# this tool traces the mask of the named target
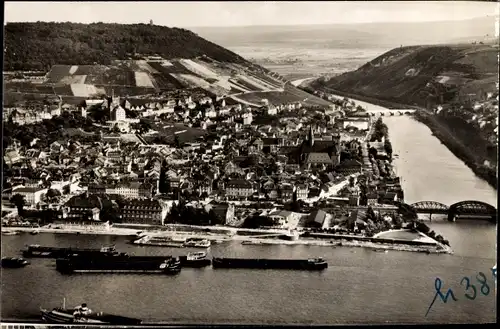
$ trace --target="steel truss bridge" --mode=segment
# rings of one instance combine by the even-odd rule
[[[402,213],[415,219],[419,213],[425,213],[430,215],[435,214],[447,214],[449,222],[461,218],[471,218],[484,219],[495,222],[497,221],[497,209],[493,206],[484,202],[472,200],[466,200],[448,206],[442,203],[434,201],[422,201],[411,204],[401,203],[400,202],[396,204]]]

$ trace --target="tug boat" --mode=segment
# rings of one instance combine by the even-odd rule
[[[119,325],[138,325],[142,323],[142,320],[134,318],[109,314],[101,312],[95,313],[86,307],[83,303],[81,307],[73,309],[66,309],[63,305],[63,308],[55,308],[50,311],[46,309],[40,308],[42,316],[42,320],[48,323],[61,324],[96,324]],[[81,311],[84,307],[87,310]]]
[[[21,268],[26,266],[30,263],[29,262],[22,258],[10,257],[3,257],[1,260],[1,267],[4,268]]]
[[[184,244],[185,247],[200,248],[208,248],[212,245],[211,244],[210,240],[201,238],[189,238]]]
[[[208,266],[211,264],[211,260],[206,258],[207,255],[206,252],[191,252],[193,253],[189,253],[185,256],[180,256],[179,259],[182,267],[192,267],[199,268],[203,267]]]

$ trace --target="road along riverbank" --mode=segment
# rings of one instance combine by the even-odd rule
[[[330,247],[334,246],[353,247],[363,247],[374,249],[408,251],[434,253],[453,253],[452,249],[439,243],[432,239],[427,237],[426,241],[395,239],[373,238],[361,236],[338,234],[314,233],[307,233],[302,237],[295,240],[283,240],[278,237],[281,235],[286,235],[290,231],[280,230],[263,230],[241,229],[230,228],[223,234],[224,228],[220,227],[215,228],[218,233],[210,232],[211,227],[195,226],[183,225],[182,229],[187,231],[179,231],[165,230],[169,227],[152,227],[141,230],[140,236],[184,238],[199,238],[211,240],[215,243],[222,243],[230,241],[240,241],[244,244],[265,245],[300,245],[323,246]],[[137,229],[113,227],[107,229],[65,228],[58,229],[45,227],[37,228],[7,227],[2,227],[2,232],[23,232],[28,233],[32,232],[62,234],[80,234],[122,236],[139,237]],[[259,232],[262,235],[276,234],[276,238],[271,237],[261,238],[254,234]],[[182,228],[177,226],[176,229]],[[200,232],[200,229],[205,230]]]

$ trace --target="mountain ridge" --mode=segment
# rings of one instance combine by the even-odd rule
[[[178,90],[201,88],[211,95],[235,97],[260,107],[263,98],[268,98],[277,103],[303,101],[312,105],[328,106],[328,102],[289,85],[280,75],[248,61],[239,55],[205,39],[188,30],[143,24],[65,23],[9,23],[6,27],[4,71],[12,71],[4,81],[5,96],[15,102],[27,95],[38,97],[55,94],[76,100],[103,95],[119,94],[126,97],[149,95]],[[38,75],[35,82],[17,71],[28,71],[33,70],[48,72],[45,76]]]
[[[483,98],[484,94],[495,91],[498,77],[498,44],[456,44],[452,45],[424,45],[401,47],[395,48],[375,58],[354,71],[347,72],[329,79],[318,79],[309,83],[312,88],[327,88],[396,103],[428,107],[453,101],[473,93],[477,99]]]

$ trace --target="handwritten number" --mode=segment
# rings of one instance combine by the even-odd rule
[[[451,298],[455,301],[457,301],[457,298],[455,297],[450,287],[445,295],[441,292],[442,282],[439,278],[435,278],[435,289],[436,293],[427,311],[425,316],[427,316],[429,312],[436,300],[438,296],[439,296],[444,303],[447,303],[449,297],[451,296]]]
[[[477,282],[481,283],[481,293],[486,296],[489,294],[490,290],[489,286],[488,286],[486,277],[484,273],[480,271],[478,275],[476,275]]]
[[[469,300],[473,300],[476,298],[477,294],[477,290],[475,286],[470,284],[470,282],[469,278],[465,277],[461,280],[461,284],[460,282],[461,286],[465,279],[466,282],[466,291],[470,289],[468,288],[472,288],[473,292],[473,294],[472,296],[466,293],[464,294],[466,298],[471,299]]]

